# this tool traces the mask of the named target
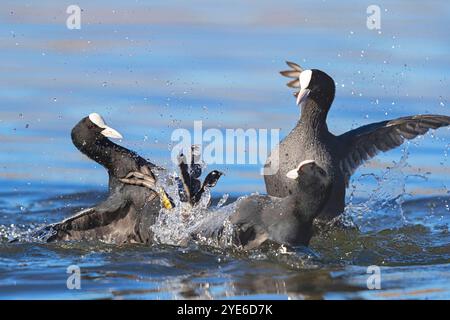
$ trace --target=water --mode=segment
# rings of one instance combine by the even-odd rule
[[[20,232],[57,221],[104,199],[108,178],[103,169],[80,154],[70,142],[70,130],[77,121],[91,112],[98,112],[125,137],[121,144],[136,151],[161,165],[169,166],[171,132],[178,127],[192,129],[194,120],[202,120],[204,128],[281,128],[282,137],[293,127],[298,113],[294,100],[278,71],[285,69],[284,60],[296,61],[307,67],[321,68],[333,76],[337,84],[337,95],[329,117],[330,130],[339,133],[366,123],[419,113],[439,113],[448,115],[449,29],[450,5],[444,2],[380,1],[382,24],[381,33],[366,29],[366,8],[371,2],[279,2],[259,1],[257,5],[231,1],[224,2],[140,1],[125,3],[117,1],[77,1],[83,9],[81,30],[67,30],[65,6],[56,1],[6,1],[0,14],[0,67],[4,75],[0,82],[0,298],[143,298],[160,299],[183,298],[322,298],[333,299],[450,298],[449,191],[450,173],[448,157],[450,130],[441,129],[376,158],[357,171],[348,191],[347,219],[357,227],[346,229],[332,229],[313,238],[310,248],[298,248],[293,252],[271,247],[247,253],[202,244],[145,246],[90,243],[40,244],[36,243],[8,244],[6,240]],[[259,173],[260,165],[215,165],[208,167],[226,172],[214,191],[214,197],[230,194],[229,203],[238,196],[264,191],[264,183]],[[371,265],[381,266],[382,290],[367,290],[367,268]],[[68,265],[79,265],[82,275],[81,290],[67,290]]]

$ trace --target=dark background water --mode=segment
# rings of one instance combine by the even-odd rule
[[[442,129],[370,161],[355,174],[348,198],[348,214],[361,230],[333,231],[314,238],[311,247],[313,259],[305,258],[304,249],[294,255],[280,254],[275,250],[241,254],[202,247],[179,248],[167,246],[116,246],[101,244],[7,244],[6,239],[23,230],[61,219],[79,209],[97,203],[104,195],[108,179],[104,170],[80,154],[70,142],[70,130],[77,121],[91,112],[97,112],[124,135],[122,145],[135,150],[159,164],[170,167],[170,135],[175,128],[192,129],[194,120],[202,120],[204,128],[280,128],[282,137],[294,126],[299,113],[291,93],[278,71],[284,69],[284,60],[297,61],[306,67],[324,69],[337,83],[336,99],[329,117],[329,128],[337,134],[366,123],[419,113],[449,114],[449,29],[450,5],[442,1],[378,1],[381,10],[381,32],[367,29],[366,22],[368,1],[333,2],[329,1],[249,1],[193,1],[77,1],[83,10],[81,30],[68,30],[65,26],[67,1],[2,1],[0,13],[0,69],[3,75],[0,79],[0,223],[0,298],[96,298],[100,297],[189,298],[259,297],[264,298],[449,298],[450,268],[448,187],[450,176],[448,155],[450,130]],[[228,193],[234,196],[265,190],[263,180],[259,173],[260,165],[216,165],[227,174],[215,190],[217,196]],[[382,290],[368,291],[366,267],[372,263],[382,267]],[[80,265],[82,272],[82,290],[68,290],[66,268],[72,264]]]

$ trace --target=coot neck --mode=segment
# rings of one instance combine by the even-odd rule
[[[311,99],[307,99],[302,105],[301,110],[301,116],[299,122],[301,125],[302,129],[306,134],[308,136],[317,136],[328,133],[328,130],[326,122],[328,112],[328,108],[324,108],[319,106],[315,101]]]
[[[106,137],[93,137],[89,139],[73,139],[74,145],[84,154],[91,159],[100,164],[104,167],[109,170],[113,170],[113,163],[114,159],[118,159],[123,150],[123,148],[107,139]]]

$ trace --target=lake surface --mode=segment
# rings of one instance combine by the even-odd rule
[[[329,116],[329,129],[336,134],[372,122],[421,113],[449,114],[450,30],[450,4],[442,1],[376,1],[381,9],[381,30],[369,30],[366,25],[368,1],[349,1],[345,3],[326,1],[293,2],[185,1],[76,1],[82,9],[80,30],[69,30],[66,25],[68,3],[57,1],[4,1],[0,13],[0,67],[2,74],[0,85],[0,299],[140,298],[157,299],[199,298],[345,299],[350,298],[385,299],[450,299],[450,167],[449,163],[450,129],[440,129],[375,158],[357,171],[349,188],[345,218],[353,222],[356,228],[330,230],[314,237],[309,249],[299,248],[287,253],[271,248],[245,253],[196,245],[186,247],[129,245],[121,246],[98,243],[37,244],[31,243],[8,244],[7,240],[26,230],[59,220],[103,200],[107,187],[107,174],[103,169],[79,153],[70,141],[70,129],[84,116],[96,111],[125,137],[120,143],[159,164],[170,168],[171,134],[177,127],[192,130],[194,121],[201,120],[204,128],[280,129],[281,139],[294,127],[299,113],[286,80],[277,73],[285,68],[284,60],[297,61],[304,67],[323,69],[335,79],[337,86],[336,98]],[[228,193],[231,199],[241,195],[265,191],[260,164],[209,165],[226,173],[214,190],[216,198]],[[67,290],[67,269],[69,265],[79,265],[82,277],[80,290]],[[367,290],[367,266],[381,267],[381,290]]]

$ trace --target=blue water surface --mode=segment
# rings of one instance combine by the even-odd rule
[[[7,244],[5,240],[15,232],[58,220],[103,199],[107,186],[107,172],[79,152],[70,141],[70,129],[83,117],[92,112],[99,112],[108,123],[124,135],[121,144],[166,167],[171,167],[171,133],[178,128],[193,130],[194,121],[202,120],[204,128],[280,129],[280,139],[290,132],[299,117],[299,110],[284,78],[278,72],[286,68],[284,60],[296,61],[305,67],[322,69],[333,77],[337,87],[336,98],[329,115],[329,129],[337,134],[368,123],[414,114],[433,113],[449,115],[450,28],[450,3],[443,1],[376,1],[381,10],[381,30],[369,30],[366,24],[366,9],[373,1],[181,1],[177,0],[131,1],[105,0],[76,2],[82,9],[80,31],[66,28],[68,1],[23,1],[3,0],[0,14],[0,174],[0,298],[12,299],[97,298],[270,298],[345,299],[450,298],[449,192],[450,170],[448,155],[450,130],[443,128],[377,157],[358,170],[353,179],[348,194],[348,214],[360,230],[336,230],[314,237],[311,246],[315,259],[305,262],[300,253],[294,257],[273,252],[235,253],[202,247],[181,248],[166,246],[145,247],[140,245],[116,246],[104,244]],[[223,170],[226,175],[214,190],[217,197],[227,192],[233,196],[266,191],[260,169],[265,159],[256,164],[213,164],[208,168]],[[382,290],[368,290],[366,267],[373,264],[380,266],[383,273]],[[82,272],[82,290],[68,290],[66,267],[73,264],[80,265]]]

